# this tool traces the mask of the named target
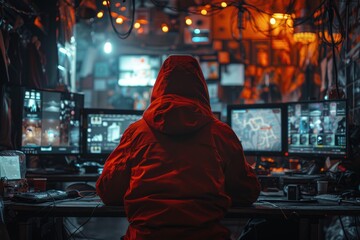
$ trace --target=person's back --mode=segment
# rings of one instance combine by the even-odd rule
[[[197,60],[189,56],[170,56],[164,63],[160,71],[152,93],[150,106],[144,113],[143,118],[130,126],[125,132],[119,145],[109,157],[106,163],[102,174],[97,183],[97,192],[105,204],[114,205],[124,204],[126,213],[130,224],[125,239],[230,239],[230,234],[228,229],[219,223],[232,203],[251,204],[257,199],[260,190],[258,181],[253,171],[245,161],[241,145],[233,131],[225,124],[214,118],[210,108],[209,98],[205,81]]]

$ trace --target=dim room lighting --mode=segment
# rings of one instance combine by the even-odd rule
[[[104,45],[104,48],[103,49],[106,54],[108,54],[112,52],[112,44],[111,43],[107,41]]]

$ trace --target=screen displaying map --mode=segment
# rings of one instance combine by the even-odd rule
[[[247,108],[245,109],[234,109],[230,112],[231,116],[231,126],[241,142],[243,146],[245,153],[248,151],[255,151],[278,152],[282,152],[282,145],[281,112],[281,108]]]

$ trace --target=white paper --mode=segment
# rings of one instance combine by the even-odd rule
[[[0,156],[0,177],[8,179],[8,180],[21,179],[20,169],[19,156]]]

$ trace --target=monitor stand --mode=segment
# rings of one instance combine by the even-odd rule
[[[320,158],[312,160],[312,164],[309,167],[306,173],[308,175],[317,175],[321,174],[321,170],[324,166],[326,159],[326,157],[320,157]]]

